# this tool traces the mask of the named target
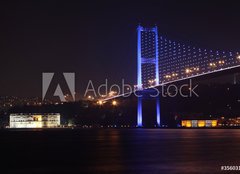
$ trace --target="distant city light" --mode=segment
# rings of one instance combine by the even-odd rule
[[[116,91],[111,91],[108,93],[109,97],[115,96],[117,93]]]
[[[113,106],[116,106],[117,105],[117,101],[115,100],[113,100],[112,103]]]
[[[103,101],[101,100],[100,100],[96,103],[99,105],[103,105]]]
[[[90,95],[87,97],[89,100],[94,100],[94,97]]]

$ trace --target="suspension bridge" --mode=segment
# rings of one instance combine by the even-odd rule
[[[240,56],[239,52],[235,52],[214,50],[199,48],[188,45],[170,40],[169,39],[159,35],[157,26],[151,27],[144,27],[140,25],[137,28],[137,86],[136,90],[138,91],[149,92],[145,89],[153,88],[180,81],[196,77],[236,68],[240,67]],[[143,117],[142,110],[142,102],[145,97],[138,97],[137,118],[137,127],[143,127],[142,118]],[[161,128],[161,116],[160,97],[156,97],[156,117],[157,125]],[[119,97],[125,95],[123,94],[106,99],[104,100],[108,100]]]

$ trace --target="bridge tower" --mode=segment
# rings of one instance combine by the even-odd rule
[[[158,31],[157,26],[149,28],[142,27],[140,24],[137,29],[137,90],[140,91],[146,91],[147,93],[147,88],[159,85],[159,62],[158,41]],[[138,95],[138,99],[137,120],[137,124],[138,128],[143,126],[142,119],[142,106],[143,96]],[[157,126],[159,127],[161,126],[161,122],[160,103],[160,96],[156,96],[158,97],[155,97],[156,101],[156,117]]]

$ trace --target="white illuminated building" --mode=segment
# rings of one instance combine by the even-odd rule
[[[18,114],[10,114],[10,128],[50,128],[59,127],[60,125],[60,115],[59,113],[45,114],[31,114],[22,113]]]

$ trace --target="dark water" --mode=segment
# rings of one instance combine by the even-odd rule
[[[92,173],[96,174],[103,173],[134,173],[139,174],[144,173],[148,174],[169,173],[223,173],[220,168],[223,165],[240,165],[240,130],[234,129],[171,129],[105,129],[89,130],[71,130],[27,131],[0,131],[0,144],[1,154],[0,173],[75,173]]]

